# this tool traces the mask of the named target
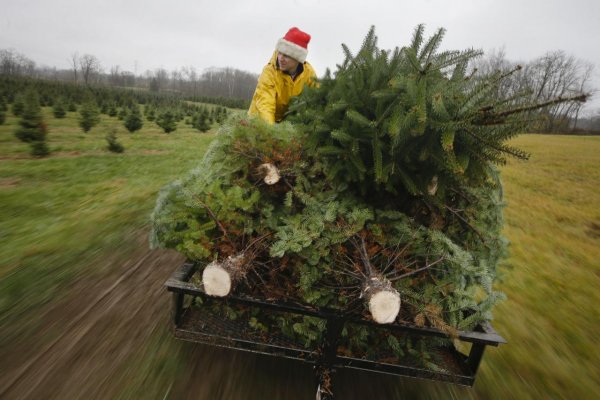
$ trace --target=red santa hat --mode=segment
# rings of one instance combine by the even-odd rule
[[[276,46],[276,50],[296,60],[301,63],[305,62],[308,52],[307,48],[309,41],[310,43],[311,36],[295,27],[292,27],[283,38],[279,39]]]

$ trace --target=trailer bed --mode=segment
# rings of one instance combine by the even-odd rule
[[[471,344],[468,354],[463,354],[452,346],[440,346],[435,349],[436,362],[440,368],[430,369],[419,365],[409,358],[400,358],[391,353],[375,352],[368,354],[351,354],[339,344],[342,328],[348,324],[365,325],[374,330],[399,333],[413,337],[436,337],[447,338],[449,334],[433,328],[397,323],[381,325],[356,314],[345,314],[339,310],[324,309],[300,303],[260,299],[240,295],[221,298],[208,296],[203,289],[190,283],[190,279],[198,267],[195,263],[186,262],[177,269],[164,285],[173,294],[173,328],[175,337],[183,340],[295,360],[312,364],[317,372],[317,392],[321,391],[319,399],[333,399],[331,372],[341,368],[345,368],[446,382],[472,387],[486,346],[496,346],[507,342],[488,324],[481,324],[472,331],[458,331],[458,340]],[[246,317],[232,320],[223,315],[216,315],[206,307],[193,305],[193,298],[197,298],[207,305],[216,302],[225,302],[229,305],[259,307],[262,314],[304,316],[310,316],[323,319],[327,325],[322,342],[307,347],[282,333],[276,326],[270,326],[267,332],[251,328]]]

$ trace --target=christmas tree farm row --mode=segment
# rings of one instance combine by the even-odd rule
[[[181,120],[201,132],[206,132],[215,124],[221,124],[227,116],[228,109],[219,105],[201,105],[167,96],[153,96],[149,97],[134,95],[125,91],[113,90],[98,90],[90,88],[86,89],[68,84],[59,84],[22,79],[21,80],[1,78],[4,84],[0,93],[0,124],[5,123],[7,112],[19,118],[19,128],[14,132],[18,139],[31,145],[31,154],[35,156],[45,156],[50,152],[46,142],[48,131],[47,123],[42,119],[41,106],[51,106],[53,118],[64,119],[68,112],[77,112],[79,125],[83,132],[87,132],[99,123],[100,114],[118,118],[129,132],[135,132],[141,129],[145,122],[155,122],[166,134],[176,130],[177,124]],[[114,136],[107,139],[111,148],[111,143],[115,140]],[[56,98],[48,97],[49,90],[53,92]],[[137,101],[142,99],[143,103]]]

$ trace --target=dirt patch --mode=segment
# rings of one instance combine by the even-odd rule
[[[107,151],[94,151],[90,152],[72,151],[61,151],[57,152],[52,152],[47,156],[40,159],[55,158],[72,158],[90,156],[108,156],[114,154]],[[128,151],[127,148],[123,154],[114,155],[119,157],[123,156],[146,155],[161,155],[168,154],[169,150],[150,150]],[[12,155],[6,155],[0,156],[0,160],[36,160],[41,158],[34,157],[28,154],[16,154]]]
[[[587,230],[586,232],[588,236],[595,239],[600,238],[600,222],[590,222],[587,226]]]
[[[61,399],[94,398],[102,387],[102,393],[114,393],[115,389],[111,383],[116,377],[112,376],[121,364],[148,342],[157,325],[167,323],[170,297],[165,293],[163,285],[170,272],[184,259],[178,253],[167,251],[148,251],[146,237],[140,239],[139,250],[134,251],[125,262],[112,257],[89,267],[95,272],[79,279],[69,288],[66,296],[30,317],[41,319],[40,330],[9,345],[4,344],[0,360],[0,399]]]
[[[28,154],[15,154],[13,155],[6,155],[0,156],[0,161],[3,160],[12,160],[31,159],[36,159]]]
[[[104,152],[105,151],[85,151],[85,152],[74,150],[72,151],[62,151],[54,152],[50,153],[49,157],[58,158],[73,158],[89,156],[101,156],[105,155],[110,154],[108,151]]]
[[[150,149],[134,151],[128,151],[126,148],[124,153],[116,155],[107,151],[79,152],[81,151],[59,152],[51,153],[51,157],[58,157],[65,158],[87,156],[100,156],[113,155],[121,157],[121,156],[144,155],[157,155],[168,154],[170,151],[156,149],[154,150]]]
[[[10,188],[15,187],[19,185],[21,181],[21,179],[16,177],[9,177],[7,178],[0,178],[0,188]]]
[[[156,150],[158,149],[153,150],[147,149],[149,150],[144,150],[139,152],[139,154],[150,155],[158,155],[167,154],[170,152],[166,150]],[[131,154],[135,154],[137,153],[133,153]]]

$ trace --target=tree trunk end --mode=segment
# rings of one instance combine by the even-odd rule
[[[363,292],[370,313],[374,321],[380,324],[388,324],[394,322],[400,311],[401,301],[400,295],[397,290],[393,288],[391,282],[379,274],[368,279],[364,287]]]
[[[396,290],[388,291],[384,290],[373,294],[369,300],[368,307],[374,321],[380,324],[386,324],[393,323],[398,315],[400,310],[401,301],[400,296]]]
[[[206,266],[202,275],[202,280],[205,292],[211,296],[223,297],[228,295],[230,293],[232,285],[232,281],[229,273],[217,262],[213,262]]]
[[[222,262],[213,262],[207,265],[203,271],[202,280],[205,291],[208,295],[222,297],[227,296],[234,288],[237,283],[243,279],[246,275],[248,264],[244,253],[243,252],[235,256],[230,256]]]

